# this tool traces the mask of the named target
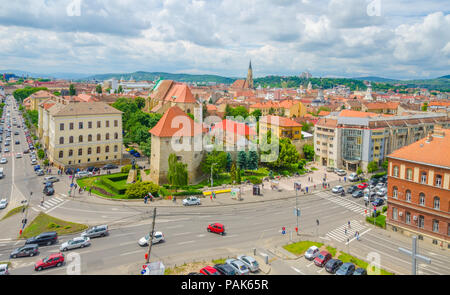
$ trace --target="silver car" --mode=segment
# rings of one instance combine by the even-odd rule
[[[0,209],[5,209],[7,207],[8,203],[9,202],[5,199],[1,199],[0,202]]]
[[[235,259],[227,259],[225,263],[229,265],[240,275],[245,275],[249,274],[249,269],[242,261]]]
[[[0,264],[0,275],[8,275],[10,274],[8,268],[8,264]]]
[[[259,265],[257,261],[253,257],[245,255],[241,255],[236,258],[241,261],[248,267],[251,272],[257,272],[259,269]]]
[[[101,225],[99,226],[95,226],[87,230],[81,234],[81,237],[87,237],[91,238],[96,237],[103,237],[107,235],[108,235],[108,226],[106,225]]]
[[[90,246],[90,238],[86,237],[77,237],[61,244],[60,249],[62,251],[67,251],[73,249],[79,248],[83,248],[89,246]]]

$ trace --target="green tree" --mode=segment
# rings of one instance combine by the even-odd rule
[[[224,172],[226,168],[227,162],[227,153],[226,153],[222,151],[216,151],[214,150],[206,155],[203,159],[201,164],[201,168],[204,173],[206,174],[210,174],[211,172],[211,168],[212,166],[213,177],[218,177],[220,173]]]
[[[177,157],[175,153],[173,153],[169,155],[168,163],[169,165],[167,176],[169,184],[175,186],[184,186],[188,184],[188,179],[187,164],[185,164],[177,160]]]
[[[252,170],[257,170],[258,168],[258,164],[259,160],[258,153],[255,151],[250,151],[248,157],[248,165],[247,169]]]
[[[70,84],[69,89],[69,95],[72,96],[76,95],[76,90],[74,84]]]
[[[153,196],[158,196],[158,192],[160,188],[160,187],[152,182],[136,182],[127,187],[126,192],[125,190],[125,195],[128,199],[132,199],[143,198],[150,192]]]
[[[255,117],[256,121],[259,121],[259,119],[262,115],[262,113],[260,109],[257,109],[250,114],[251,116]]]
[[[303,147],[303,152],[305,156],[306,159],[310,161],[314,160],[315,150],[314,152],[314,147],[313,145],[305,144]]]
[[[123,89],[121,85],[120,84],[117,90],[117,93],[123,93]]]
[[[236,162],[233,162],[231,166],[230,173],[231,178],[231,182],[234,183],[237,181],[237,173]]]
[[[424,102],[422,107],[421,108],[422,111],[427,111],[428,107],[428,102]]]
[[[272,107],[271,107],[268,112],[269,115],[274,115],[275,113],[275,109]]]
[[[388,168],[388,161],[387,158],[384,162],[383,160],[382,167],[386,172]]]
[[[39,159],[43,159],[45,157],[45,153],[44,150],[40,149],[38,151],[38,157]]]
[[[147,157],[148,157],[148,162],[150,165],[151,149],[151,137],[150,137],[146,140],[148,141],[141,142],[139,146],[142,153]]]
[[[359,175],[363,173],[363,172],[361,168],[362,167],[358,167],[356,172],[358,176]]]
[[[239,151],[238,155],[237,164],[238,168],[244,170],[247,168],[248,163],[247,156],[245,152],[246,151]]]
[[[237,184],[241,184],[242,180],[241,179],[241,169],[238,168],[236,171],[236,182]]]
[[[139,97],[138,96],[135,100],[135,102],[138,108],[141,109],[145,107],[145,98]]]
[[[376,161],[372,161],[368,164],[367,169],[369,173],[372,173],[378,170],[378,163]]]
[[[226,166],[226,168],[225,168],[227,172],[230,172],[231,170],[232,162],[233,164],[232,158],[230,153],[227,153]]]
[[[230,117],[235,117],[242,116],[244,119],[248,117],[249,114],[246,108],[242,106],[238,106],[234,108],[233,108],[228,105],[226,107],[225,113],[225,117],[232,116]]]
[[[96,87],[96,92],[99,94],[103,93],[102,92],[102,87],[99,83]]]

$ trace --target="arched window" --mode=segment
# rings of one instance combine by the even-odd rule
[[[59,151],[59,158],[63,158],[63,151]]]
[[[90,133],[88,136],[88,142],[91,142],[92,140],[92,136]]]
[[[64,137],[60,137],[59,140],[59,144],[64,144]]]
[[[424,228],[424,216],[420,215],[419,218],[418,223],[418,227],[420,228]]]
[[[411,200],[411,191],[410,190],[406,190],[406,194],[405,192],[406,197],[407,198],[405,198],[407,202],[410,202]]]
[[[422,172],[421,175],[421,182],[422,184],[426,184],[427,180],[427,174],[426,172]]]
[[[393,189],[393,198],[397,199],[398,197],[398,188],[394,186]]]
[[[425,195],[424,193],[420,193],[419,196],[419,205],[424,206],[425,206]]]
[[[101,148],[99,147],[97,147],[97,154],[100,154],[101,150]]]
[[[73,155],[73,151],[71,148],[69,151],[69,157],[72,157]]]
[[[118,152],[118,147],[116,144],[114,147],[114,152]]]
[[[81,147],[78,151],[78,155],[81,156],[82,155],[82,151]]]
[[[92,152],[92,148],[89,147],[87,152],[89,156]]]
[[[441,187],[442,181],[442,176],[440,175],[436,175],[436,184],[434,184],[438,187]]]
[[[109,140],[110,136],[109,137],[109,133],[106,133],[106,140]]]
[[[437,210],[441,209],[440,208],[440,198],[436,196],[435,196],[433,200],[433,208]]]
[[[71,136],[69,138],[69,143],[73,143],[74,142],[74,138],[75,137]]]
[[[393,171],[393,176],[398,177],[399,171],[399,170],[398,166],[394,166]]]
[[[97,134],[97,141],[101,141],[101,134]]]
[[[114,135],[114,139],[118,139],[118,134],[117,131]]]
[[[81,134],[79,137],[79,141],[80,143],[83,142],[83,137]]]
[[[105,153],[108,153],[109,151],[109,146],[106,146],[105,149]]]

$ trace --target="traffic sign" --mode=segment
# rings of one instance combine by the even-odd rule
[[[143,266],[143,269],[146,269],[147,265],[145,263]]]
[[[285,227],[282,227],[282,233],[284,236],[285,232],[286,234]]]
[[[141,270],[141,275],[144,275],[147,271],[148,270],[145,269]]]
[[[283,235],[287,233],[283,230],[282,233]]]

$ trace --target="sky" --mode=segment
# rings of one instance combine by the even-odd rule
[[[182,0],[17,0],[0,2],[0,70],[11,69],[45,74],[58,72],[95,74],[106,73],[124,73],[137,71],[203,74],[213,74],[231,77],[245,77],[250,59],[255,77],[270,75],[298,75],[305,70],[317,77],[351,77],[374,76],[399,79],[433,78],[450,74],[450,0],[444,0]]]

